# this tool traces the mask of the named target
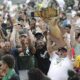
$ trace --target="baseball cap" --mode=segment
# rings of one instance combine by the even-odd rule
[[[44,37],[44,36],[42,32],[36,32],[35,35],[36,38],[39,39],[42,37],[43,39]]]

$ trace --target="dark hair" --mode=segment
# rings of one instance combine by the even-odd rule
[[[80,36],[80,33],[78,33],[76,37],[77,40]]]
[[[31,12],[31,17],[34,18],[34,12]]]
[[[34,18],[30,19],[36,21],[36,19]]]
[[[64,12],[61,13],[65,16],[66,16],[66,13]]]
[[[24,19],[20,19],[20,21],[24,21]]]
[[[14,68],[15,64],[15,60],[13,56],[8,54],[3,56],[2,56],[1,60],[8,65],[9,68]]]
[[[24,21],[24,19],[20,17],[18,17],[18,21]]]
[[[71,70],[68,70],[68,77],[69,75],[68,80],[79,80],[79,78],[78,74]]]
[[[41,33],[36,33],[35,36],[38,40],[42,37],[43,39],[44,37],[45,36]]]
[[[29,79],[30,80],[51,80],[43,74],[39,69],[31,69],[31,71],[30,69],[28,73]]]
[[[77,16],[80,17],[80,12],[77,12]]]
[[[69,24],[67,24],[66,27],[67,28],[71,29],[71,25]]]
[[[24,15],[28,16],[27,15],[26,10],[25,12],[24,10]]]
[[[67,49],[63,47],[62,47],[58,49],[58,51],[67,52]]]

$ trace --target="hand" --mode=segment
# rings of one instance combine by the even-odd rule
[[[50,39],[50,31],[48,29],[47,34],[47,39]]]
[[[27,24],[26,22],[25,26],[29,31],[30,28],[29,24]]]
[[[52,44],[52,46],[53,48],[56,44],[54,41]]]
[[[22,52],[18,55],[20,56],[24,56],[24,53]]]
[[[18,48],[18,51],[21,52],[23,51],[22,48]]]

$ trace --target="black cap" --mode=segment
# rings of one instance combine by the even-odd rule
[[[35,37],[39,39],[39,38],[44,37],[43,33],[39,32],[37,32],[36,34],[35,32]]]

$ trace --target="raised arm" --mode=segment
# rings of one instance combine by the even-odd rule
[[[16,47],[16,45],[20,45],[19,33],[18,29],[16,25],[14,25],[13,30],[11,34],[10,40],[12,45],[12,47]]]
[[[35,46],[35,38],[30,29],[29,29],[28,33],[29,31],[29,45],[31,49],[31,51],[34,55],[36,51]]]
[[[75,36],[75,31],[76,25],[73,23],[76,21],[73,20],[71,24],[71,29],[70,33],[71,37],[70,35],[71,39],[71,46],[74,47],[75,47],[76,43]]]
[[[51,40],[50,36],[51,38],[50,33],[48,30],[47,37],[47,50],[50,56],[52,54],[53,50],[51,42]]]
[[[35,45],[35,41],[36,41],[34,36],[28,23],[25,23],[25,27],[28,31],[29,44],[30,49],[31,47],[31,52],[34,54],[36,52]]]
[[[12,47],[15,47],[16,46],[16,42],[14,41],[16,41],[15,36],[16,38],[16,29],[14,27],[13,30],[11,34],[10,41],[12,45]]]

